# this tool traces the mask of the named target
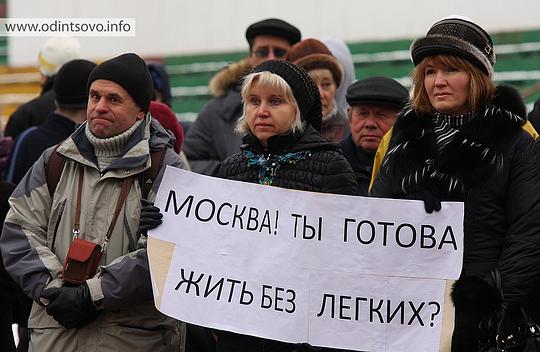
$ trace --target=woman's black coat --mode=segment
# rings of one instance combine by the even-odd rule
[[[259,184],[261,168],[259,165],[249,165],[247,154],[251,153],[266,158],[270,167],[277,156],[282,156],[288,153],[306,152],[305,158],[289,163],[282,163],[271,178],[271,185],[284,188],[308,191],[354,195],[358,192],[354,173],[349,163],[345,158],[338,143],[325,141],[319,133],[309,124],[303,133],[280,135],[269,138],[267,150],[263,148],[257,139],[252,135],[248,135],[243,139],[242,152],[231,156],[222,163],[217,177]],[[242,352],[247,351],[270,352],[303,351],[338,351],[331,349],[318,349],[305,345],[299,345],[270,340],[227,332],[217,332],[218,338],[218,352]],[[263,170],[266,176],[270,174],[271,170]]]
[[[246,182],[259,183],[260,167],[249,165],[247,161],[246,151],[250,151],[257,155],[261,155],[269,160],[268,166],[272,166],[272,158],[289,153],[306,152],[310,154],[306,158],[288,163],[281,164],[272,179],[271,185],[284,188],[309,191],[352,195],[356,194],[357,185],[354,173],[349,163],[344,156],[338,143],[325,141],[319,133],[309,124],[303,133],[281,135],[272,137],[268,141],[268,148],[264,148],[252,134],[248,135],[243,139],[242,152],[231,156],[223,162],[218,173],[218,177]]]
[[[455,285],[452,296],[456,309],[456,319],[452,351],[475,351],[475,345],[482,332],[478,328],[478,322],[498,307],[498,294],[488,279],[490,269],[496,267],[500,269],[505,300],[512,306],[523,306],[535,319],[540,319],[540,198],[540,145],[522,128],[525,121],[510,111],[522,105],[520,98],[511,90],[499,88],[495,100],[481,109],[466,125],[462,127],[446,150],[440,154],[436,152],[432,119],[428,116],[418,116],[410,109],[404,111],[398,116],[387,153],[370,194],[377,197],[420,199],[423,193],[428,192],[441,200],[463,200],[465,205],[464,226],[464,258],[462,275]]]

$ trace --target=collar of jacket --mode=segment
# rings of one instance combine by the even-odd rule
[[[216,115],[222,118],[227,121],[235,122],[241,115],[243,111],[243,107],[242,100],[240,92],[241,87],[242,86],[238,85],[231,88],[225,96],[216,98],[222,100],[218,107],[216,111]]]
[[[241,60],[237,62],[232,63],[220,71],[215,74],[212,78],[209,83],[209,89],[212,94],[217,97],[225,96],[229,91],[233,87],[240,85],[242,78],[252,69],[249,58],[249,57]]]
[[[159,150],[165,148],[171,144],[171,136],[157,122],[156,124],[148,113],[144,120],[134,132],[131,137],[126,143],[120,157],[112,162],[102,173],[105,177],[124,178],[131,175],[137,174],[150,167],[150,159],[149,155],[150,151]],[[93,146],[88,140],[84,131],[86,121],[67,139],[59,145],[57,151],[65,157],[74,161],[96,169],[98,168]]]
[[[250,133],[243,137],[243,144],[241,147],[242,150],[248,149],[259,154],[281,154],[289,152],[294,152],[306,150],[310,150],[313,151],[321,149],[328,150],[340,150],[340,146],[338,143],[325,141],[320,133],[313,128],[309,123],[307,125],[303,132],[287,133],[270,137],[267,142],[267,148],[264,148],[256,137]]]
[[[467,187],[481,181],[491,172],[493,168],[502,165],[502,159],[505,137],[510,135],[514,131],[520,130],[522,126],[526,121],[507,108],[519,104],[515,102],[505,103],[508,96],[502,96],[498,94],[496,98],[481,108],[471,119],[455,136],[453,140],[441,154],[437,154],[431,116],[419,116],[408,106],[399,114],[393,129],[392,139],[384,162],[382,167],[388,167],[389,163],[399,164],[399,170],[404,170],[403,178],[412,175],[429,162],[433,162],[436,169],[463,182]]]
[[[341,143],[341,147],[344,155],[347,159],[355,172],[363,171],[368,173],[371,178],[371,171],[373,167],[373,163],[375,155],[375,152],[369,152],[360,147],[355,144],[352,138],[352,134],[349,134]]]
[[[77,125],[74,121],[67,117],[58,113],[54,111],[49,114],[49,115],[47,119],[44,124],[43,123],[39,128],[48,127],[49,124],[53,125],[50,127],[56,127],[56,128],[60,125],[63,129],[67,129],[73,131],[74,131]]]

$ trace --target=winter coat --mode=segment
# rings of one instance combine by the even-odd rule
[[[377,197],[420,199],[423,192],[428,192],[442,200],[460,200],[464,202],[464,254],[462,275],[456,283],[452,295],[456,311],[456,318],[452,346],[452,351],[475,351],[478,340],[486,333],[478,328],[479,321],[486,318],[498,308],[499,295],[489,280],[489,270],[497,266],[501,272],[504,297],[510,306],[524,306],[531,317],[540,318],[538,297],[540,277],[540,146],[522,127],[526,121],[512,112],[522,105],[521,100],[515,91],[498,87],[496,98],[482,108],[461,128],[452,141],[442,153],[438,153],[435,144],[432,119],[428,116],[418,116],[409,108],[400,113],[394,126],[389,147],[370,194]]]
[[[334,193],[355,195],[357,186],[355,178],[350,165],[341,152],[339,144],[325,141],[321,136],[312,126],[308,125],[303,133],[281,135],[272,137],[268,141],[268,146],[265,150],[254,135],[248,134],[243,140],[245,144],[241,147],[242,152],[234,155],[224,161],[218,173],[218,177],[247,182],[268,184],[284,188],[327,193]],[[252,163],[261,155],[267,160],[267,167]],[[297,153],[297,158],[287,158],[287,153]],[[272,163],[277,163],[280,167],[273,169],[275,173],[272,177]],[[260,179],[260,170],[264,169],[265,180]],[[285,158],[283,162],[278,161],[279,156]]]
[[[373,166],[373,162],[375,154],[367,152],[362,148],[357,146],[354,142],[350,133],[341,143],[341,147],[344,155],[351,165],[356,176],[356,180],[358,185],[358,191],[357,195],[364,196],[368,196],[368,191],[371,179]]]
[[[309,124],[304,132],[300,133],[280,135],[269,138],[266,149],[261,145],[256,137],[251,134],[246,135],[243,139],[242,152],[231,156],[222,163],[218,173],[218,177],[245,182],[266,184],[279,187],[298,190],[352,195],[356,194],[357,185],[351,167],[341,152],[339,144],[325,141],[319,133]],[[218,332],[218,352],[235,352],[250,351],[269,352],[294,351],[298,345],[227,332]],[[259,163],[264,158],[264,164]]]
[[[31,343],[44,351],[179,351],[183,343],[184,325],[158,312],[154,305],[146,248],[146,237],[137,234],[141,205],[141,190],[139,173],[150,167],[150,151],[167,148],[161,169],[148,196],[150,200],[154,198],[166,165],[180,166],[178,155],[173,151],[169,134],[157,123],[150,124],[151,119],[149,113],[126,143],[122,155],[101,172],[98,168],[93,146],[86,137],[84,124],[70,137],[59,145],[57,152],[65,157],[64,169],[51,199],[45,177],[46,165],[54,148],[47,149],[19,184],[10,199],[11,208],[5,222],[0,245],[6,268],[27,295],[35,300],[28,324],[32,330]],[[79,169],[85,170],[81,202],[80,237],[102,245],[118,200],[123,179],[134,175],[134,180],[111,236],[107,248],[101,259],[100,268],[94,277],[86,281],[93,301],[102,300],[103,310],[96,320],[79,329],[65,329],[51,316],[47,314],[40,300],[41,293],[48,288],[61,286],[63,282],[59,275],[71,241],[75,215]]]
[[[20,289],[4,268],[0,252],[0,341],[2,341],[2,350],[8,352],[15,352],[16,348],[13,336],[12,324],[16,322],[25,326],[28,315],[29,300]],[[0,222],[2,225],[9,208],[8,200],[15,187],[13,184],[0,181]]]
[[[238,152],[241,144],[241,137],[235,134],[234,130],[238,119],[242,114],[243,107],[240,92],[241,88],[240,83],[245,74],[251,70],[248,58],[239,62],[232,64],[214,76],[210,83],[210,89],[214,95],[213,99],[206,104],[195,121],[188,130],[185,138],[183,150],[187,157],[194,172],[210,175],[215,175],[221,162],[230,156]]]
[[[15,146],[12,150],[9,163],[9,167],[7,180],[14,183],[18,183],[43,152],[48,148],[59,143],[69,137],[76,130],[76,123],[68,118],[53,112],[43,124],[36,129],[28,132],[23,139],[18,139]],[[17,150],[16,154],[13,153]]]
[[[4,135],[10,136],[14,139],[26,129],[35,126],[39,126],[44,123],[50,113],[54,111],[56,107],[55,102],[55,96],[53,88],[54,76],[47,79],[42,89],[41,95],[18,107],[10,117],[5,128]]]
[[[335,142],[340,142],[350,133],[350,129],[349,122],[347,118],[336,106],[335,113],[333,116],[328,119],[323,121],[321,134],[325,140]],[[333,104],[337,104],[335,100]]]

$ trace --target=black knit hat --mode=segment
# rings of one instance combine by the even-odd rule
[[[290,87],[297,102],[301,115],[301,120],[307,122],[320,132],[322,124],[322,111],[319,91],[315,83],[303,68],[286,61],[278,60],[270,60],[260,64],[254,68],[253,73],[267,71],[276,74],[285,80]]]
[[[370,77],[365,79],[359,80],[348,87],[346,94],[346,100],[350,106],[357,104],[380,104],[394,106],[398,108],[402,107],[404,103],[406,103],[409,97],[409,92],[405,87],[395,80],[387,77]]]
[[[93,81],[100,79],[112,81],[118,84],[127,91],[136,103],[145,113],[148,112],[149,107],[153,94],[153,87],[151,77],[144,60],[137,55],[132,53],[127,53],[108,60],[100,64],[92,71],[88,80],[88,90]]]
[[[245,34],[248,42],[251,46],[255,37],[259,35],[269,35],[284,38],[292,45],[296,43],[301,40],[301,33],[299,29],[292,25],[280,19],[270,18],[251,24],[247,29]]]
[[[425,37],[418,39],[411,44],[411,54],[412,60],[415,66],[419,64],[426,56],[441,54],[447,54],[462,57],[483,71],[489,77],[493,77],[493,66],[496,60],[491,37],[486,31],[476,24],[468,20],[461,18],[446,18],[435,23],[430,29]]]
[[[57,106],[66,108],[83,109],[87,106],[88,100],[88,96],[87,81],[90,74],[97,64],[87,60],[78,59],[67,62],[62,66],[56,75],[54,81],[54,87],[55,99]]]

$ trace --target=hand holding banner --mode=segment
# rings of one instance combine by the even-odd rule
[[[442,211],[426,215],[420,202],[335,195],[297,191],[207,177],[168,167],[155,202],[164,213],[163,224],[151,233],[148,249],[157,307],[163,312],[184,321],[215,328],[290,342],[307,342],[315,345],[376,351],[420,350],[436,352],[440,333],[445,279],[457,279],[461,270],[463,205],[459,203],[444,203]],[[396,349],[406,339],[408,344]],[[160,256],[168,252],[167,260]]]

